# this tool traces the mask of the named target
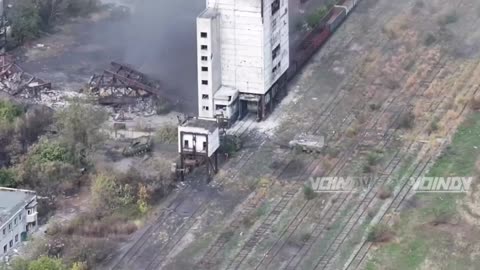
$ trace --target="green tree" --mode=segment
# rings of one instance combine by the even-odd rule
[[[11,123],[15,120],[14,119],[22,115],[23,111],[21,107],[14,104],[8,101],[0,100],[0,121],[6,121],[10,123]]]
[[[101,130],[101,126],[108,118],[108,117],[105,111],[95,107],[81,103],[79,100],[75,100],[71,105],[57,113],[56,117],[61,137],[59,138],[72,155],[72,160],[74,164],[80,164],[84,163],[84,159],[87,152],[103,142],[105,137]]]
[[[0,186],[5,187],[15,187],[16,184],[15,177],[12,171],[7,169],[0,169]]]
[[[324,6],[322,6],[313,13],[308,16],[307,17],[307,24],[312,28],[314,28],[318,26],[327,14],[328,12],[327,8]]]
[[[126,206],[134,202],[134,191],[132,187],[127,184],[123,185],[114,177],[104,174],[99,174],[95,176],[92,187],[91,186],[92,203],[97,212],[101,213],[106,210],[107,211],[123,206]]]
[[[12,23],[12,35],[14,39],[18,44],[22,44],[24,42],[35,38],[39,36],[40,30],[41,20],[38,7],[35,0],[19,0],[14,3],[11,19]]]
[[[29,263],[28,270],[65,270],[65,266],[62,263],[60,259],[56,259],[47,257],[40,257],[40,258]]]

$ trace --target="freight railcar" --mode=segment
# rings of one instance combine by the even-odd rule
[[[287,80],[293,79],[297,73],[308,61],[328,40],[334,32],[338,29],[358,3],[360,0],[341,0],[329,10],[327,14],[317,26],[306,33],[304,38],[291,54],[290,66],[287,72]]]

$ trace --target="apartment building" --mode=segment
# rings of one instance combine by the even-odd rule
[[[37,199],[35,191],[5,188],[0,188],[0,247],[2,250],[2,257],[11,254],[14,249],[23,241],[27,239],[28,234],[37,228]]]

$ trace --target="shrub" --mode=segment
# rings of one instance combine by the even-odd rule
[[[6,121],[11,123],[16,118],[22,115],[24,113],[23,112],[22,108],[8,101],[0,100],[0,121]]]
[[[428,128],[428,132],[429,134],[438,130],[439,128],[439,119],[438,117],[434,117],[434,118],[430,123]]]
[[[470,104],[472,109],[475,110],[480,110],[480,95],[474,95],[476,96],[472,97]]]
[[[88,270],[87,264],[83,262],[75,262],[72,266],[71,270]]]
[[[455,10],[453,10],[441,16],[440,16],[437,21],[440,26],[445,26],[449,24],[452,24],[458,21],[459,17],[459,16]]]
[[[0,169],[0,186],[5,187],[15,187],[16,185],[16,181],[14,173],[10,170],[6,169]]]
[[[303,187],[303,191],[305,199],[307,200],[311,200],[315,198],[316,196],[316,194],[313,188],[309,185],[304,185]]]
[[[39,163],[56,162],[54,161],[63,162],[69,162],[70,158],[70,154],[67,148],[62,145],[58,143],[52,142],[45,140],[37,145],[34,149],[31,158],[35,163]]]
[[[383,185],[383,186],[380,187],[378,191],[378,195],[381,200],[384,200],[392,196],[392,191],[391,187]]]
[[[80,164],[84,163],[86,151],[102,143],[105,137],[101,130],[102,125],[108,118],[108,117],[105,111],[88,105],[83,104],[78,100],[74,100],[68,107],[60,111],[56,114],[57,124],[59,128],[60,140],[67,148],[71,153],[74,164]]]
[[[430,33],[428,33],[425,39],[424,44],[425,46],[429,46],[436,42],[437,40],[436,36],[434,34]]]
[[[28,270],[65,270],[65,267],[60,259],[55,259],[47,257],[40,257],[40,258],[33,261],[29,263]]]
[[[435,208],[433,213],[433,217],[432,224],[435,226],[446,224],[452,219],[454,215],[454,211],[450,210],[452,209],[442,208]]]
[[[382,224],[378,224],[373,226],[372,226],[369,231],[367,238],[368,241],[373,242],[384,242],[388,241],[392,238],[394,234],[392,230],[388,225]]]
[[[381,158],[380,157],[377,153],[369,153],[369,155],[367,157],[367,163],[369,166],[373,166],[377,165]]]
[[[307,17],[307,24],[310,26],[308,27],[314,28],[318,26],[321,22],[323,18],[327,15],[328,11],[326,7],[324,6],[323,6],[319,8],[313,13],[311,14]]]
[[[170,144],[176,144],[178,139],[178,127],[173,125],[168,125],[161,127],[155,134],[155,141],[159,143]]]
[[[311,233],[305,232],[307,233],[303,233],[300,237],[300,240],[303,242],[307,242],[311,237],[312,236]]]
[[[36,5],[35,1],[31,0],[21,0],[16,2],[13,6],[10,18],[12,23],[12,36],[14,40],[17,44],[21,44],[26,41],[31,40],[39,36],[40,32],[41,20],[39,13],[39,10]]]
[[[414,114],[410,111],[406,112],[402,112],[399,117],[398,120],[398,127],[402,129],[409,129],[413,128],[414,124],[415,118]]]
[[[381,105],[379,104],[374,103],[370,103],[369,106],[369,107],[371,111],[375,111],[381,108]]]
[[[91,199],[93,206],[98,213],[108,212],[114,209],[131,204],[134,200],[133,190],[131,186],[128,184],[123,185],[117,181],[116,177],[110,175],[104,174],[99,174],[94,177],[93,183],[91,189]]]

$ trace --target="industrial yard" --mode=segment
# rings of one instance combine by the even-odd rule
[[[115,240],[117,244],[91,269],[476,269],[480,261],[478,254],[479,219],[478,194],[480,127],[480,31],[480,3],[474,0],[415,0],[395,1],[381,0],[337,1],[326,17],[326,26],[318,25],[305,32],[300,23],[319,7],[329,5],[328,1],[290,1],[290,66],[284,67],[286,54],[279,54],[282,73],[264,81],[267,89],[256,96],[238,90],[228,98],[228,120],[226,126],[217,127],[217,122],[188,117],[194,110],[197,97],[199,115],[212,118],[218,107],[214,85],[220,85],[220,93],[225,82],[214,74],[206,84],[203,71],[215,72],[215,51],[211,52],[212,65],[203,70],[199,59],[199,91],[185,91],[186,82],[172,86],[167,77],[160,78],[146,67],[91,57],[99,68],[89,68],[88,58],[74,68],[65,63],[72,73],[66,79],[60,70],[53,72],[63,56],[50,56],[38,45],[16,53],[31,60],[19,64],[6,56],[2,58],[0,91],[21,100],[30,100],[58,109],[68,107],[71,97],[88,97],[107,110],[109,117],[102,127],[110,136],[90,155],[95,164],[95,176],[100,170],[125,173],[134,168],[148,180],[141,185],[158,187],[159,178],[162,182],[162,191],[141,217],[126,218],[124,223],[136,227],[127,233],[90,234],[88,238]],[[473,177],[472,187],[463,193],[436,192],[421,194],[411,179],[425,177]],[[354,190],[343,190],[333,177],[363,179]],[[216,151],[228,136],[238,139],[238,150]],[[314,184],[325,176],[338,185],[325,189]],[[41,40],[49,48],[62,36],[58,33]],[[198,17],[213,24],[216,19],[208,8]],[[241,73],[235,83],[248,85],[251,74]],[[164,139],[165,133],[178,124],[178,137]],[[80,202],[74,211],[79,217],[89,210]],[[89,196],[80,191],[74,198],[88,202]],[[177,179],[165,189],[164,182],[169,176]],[[238,96],[239,113],[235,113],[236,104],[229,99]],[[285,87],[285,97],[275,86]],[[59,85],[68,89],[63,97]],[[341,11],[350,2],[352,9]]]
[[[362,1],[346,22],[289,86],[289,95],[265,122],[257,123],[251,117],[232,126],[231,132],[242,136],[248,146],[225,165],[210,185],[194,192],[190,189],[179,191],[178,198],[165,206],[152,226],[138,233],[113,268],[170,269],[189,269],[201,266],[208,269],[363,269],[368,266],[380,269],[408,269],[369,263],[372,253],[383,246],[367,241],[369,228],[377,224],[399,227],[400,214],[412,198],[411,186],[405,182],[406,178],[426,174],[449,143],[457,128],[471,109],[470,104],[478,92],[478,55],[475,49],[479,41],[474,33],[478,15],[478,4],[474,1],[411,1],[393,2],[380,1]],[[353,175],[373,175],[374,182],[368,190],[352,194],[337,194],[321,193],[309,200],[302,188],[310,176]],[[299,132],[326,135],[327,150],[320,154],[297,153],[283,147]],[[428,265],[420,263],[411,267],[444,269],[431,260]],[[465,269],[473,269],[475,263],[474,259],[465,263]]]

